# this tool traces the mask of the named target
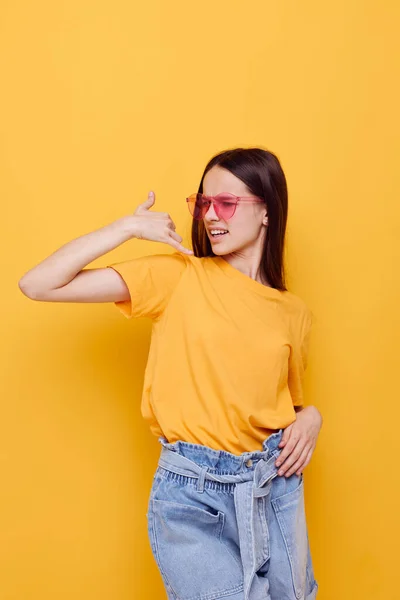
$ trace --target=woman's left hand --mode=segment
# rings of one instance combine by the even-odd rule
[[[294,473],[300,475],[311,459],[323,421],[321,414],[315,406],[308,406],[296,412],[296,420],[284,429],[279,447],[284,448],[274,464],[278,467],[282,465],[277,474],[288,477]]]

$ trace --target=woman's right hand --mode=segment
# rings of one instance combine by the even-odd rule
[[[148,195],[148,199],[142,203],[138,205],[132,216],[128,217],[134,221],[134,236],[135,238],[166,243],[183,253],[193,255],[193,251],[188,249],[181,245],[183,238],[175,232],[176,227],[169,213],[150,211],[155,202],[155,195],[151,190]]]

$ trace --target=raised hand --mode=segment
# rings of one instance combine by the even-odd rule
[[[175,231],[176,227],[169,213],[152,211],[150,209],[155,205],[155,196],[154,192],[150,191],[146,200],[137,207],[133,214],[135,220],[134,237],[141,239],[166,243],[178,250],[187,254],[193,255],[193,251],[186,248],[181,244],[183,238]]]

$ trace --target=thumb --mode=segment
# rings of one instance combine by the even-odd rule
[[[148,193],[148,197],[141,205],[141,207],[148,210],[150,208],[154,205],[155,201],[155,195],[153,191],[151,191]]]

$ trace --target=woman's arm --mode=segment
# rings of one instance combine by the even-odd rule
[[[137,207],[134,213],[123,217],[99,229],[69,241],[26,273],[19,281],[19,287],[26,296],[35,300],[77,302],[115,302],[128,300],[130,296],[127,286],[119,274],[112,269],[105,268],[93,269],[83,269],[91,262],[132,238],[164,242],[185,253],[193,253],[181,245],[182,237],[175,232],[175,225],[168,213],[149,211],[155,202],[154,194],[150,193],[148,199]]]
[[[120,296],[123,291],[122,286],[118,284],[119,276],[108,269],[95,269],[81,270],[89,263],[135,236],[135,222],[128,217],[124,217],[114,222],[94,231],[72,240],[65,244],[26,273],[19,281],[19,286],[22,292],[31,299],[39,300],[86,301],[106,301],[116,293]],[[104,295],[106,285],[111,285],[111,289],[106,299]],[[75,284],[68,289],[67,288],[74,280]]]

